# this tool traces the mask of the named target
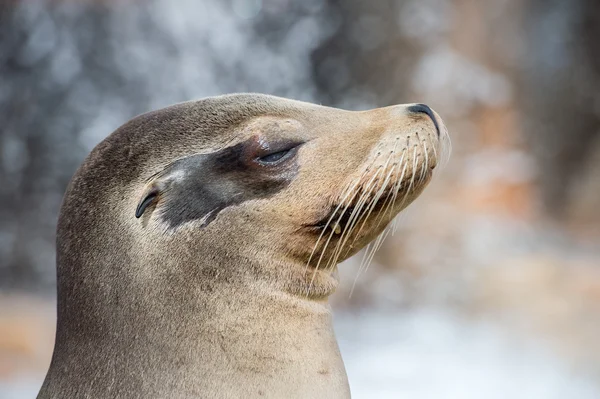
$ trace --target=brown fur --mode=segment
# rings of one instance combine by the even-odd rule
[[[333,205],[347,201],[341,195],[351,182],[362,181],[353,191],[360,192],[370,180],[380,185],[384,175],[398,181],[402,175],[390,169],[399,159],[388,160],[393,147],[405,149],[405,181],[399,196],[406,197],[386,214],[374,212],[359,232],[354,233],[339,255],[340,261],[352,255],[382,231],[391,219],[423,190],[436,163],[441,146],[433,124],[426,115],[407,113],[405,105],[360,112],[351,112],[263,95],[239,94],[189,102],[139,116],[117,130],[95,148],[73,178],[65,197],[58,224],[58,329],[52,364],[38,398],[263,398],[346,398],[350,396],[347,378],[332,328],[327,296],[336,288],[335,264],[315,270],[317,256],[310,259],[319,234],[308,227],[327,215]],[[171,229],[161,218],[161,200],[136,220],[134,214],[137,204],[165,168],[177,159],[212,152],[258,135],[306,139],[296,155],[296,173],[289,184],[274,196],[227,207],[207,227],[193,221]],[[332,260],[333,252],[321,243],[316,253]]]

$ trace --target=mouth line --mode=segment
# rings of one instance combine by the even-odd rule
[[[339,236],[347,230],[347,226],[351,223],[358,224],[362,224],[364,220],[360,214],[355,214],[357,204],[353,203],[347,206],[337,203],[332,205],[326,215],[317,222],[305,225],[308,228],[317,232],[321,232],[325,229],[331,229],[334,233],[334,237]],[[376,217],[379,215],[383,207],[387,207],[392,195],[392,190],[387,190],[377,201],[375,204],[371,204],[372,199],[366,201],[360,213],[363,213],[366,209],[370,209],[371,214],[368,218]]]
[[[337,225],[332,229],[338,229],[340,230],[337,234],[341,233],[342,228],[346,226],[349,221],[351,216],[355,210],[355,206],[351,205],[346,207],[339,204],[335,204],[330,207],[330,209],[324,217],[315,223],[307,225],[307,227],[311,227],[320,230],[326,228],[328,224],[331,225]]]
[[[305,224],[304,227],[315,232],[321,232],[326,228],[334,231],[334,237],[339,236],[345,231],[349,223],[362,224],[364,220],[361,215],[354,214],[362,195],[356,195],[357,200],[348,204],[332,203],[323,217],[315,222]],[[432,175],[433,168],[429,168],[423,181],[416,181],[411,185],[410,180],[406,180],[401,183],[394,197],[394,193],[395,189],[393,185],[385,190],[375,204],[372,204],[372,196],[362,203],[360,213],[364,213],[368,208],[370,214],[367,218],[375,218],[379,216],[383,210],[385,213],[389,207],[395,207],[398,202],[403,203],[408,190],[413,191],[429,181]]]

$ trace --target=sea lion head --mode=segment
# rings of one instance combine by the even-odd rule
[[[338,263],[354,254],[383,232],[393,218],[419,195],[430,180],[447,142],[447,132],[440,116],[423,104],[399,105],[365,111],[353,112],[259,94],[234,94],[184,103],[142,115],[125,124],[97,146],[74,177],[64,201],[58,230],[59,291],[89,288],[108,296],[139,285],[164,287],[163,280],[209,289],[211,281],[252,281],[315,299],[329,295],[336,286],[335,270]],[[122,283],[120,288],[104,286],[107,274]]]

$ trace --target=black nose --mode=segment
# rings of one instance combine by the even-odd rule
[[[409,107],[408,106],[408,111],[412,113],[422,113],[428,115],[433,122],[438,136],[440,135],[440,132],[438,123],[431,108],[428,106],[424,104],[416,104]]]

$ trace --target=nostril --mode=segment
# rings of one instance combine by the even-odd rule
[[[415,104],[408,107],[409,112],[416,113],[424,113],[432,117],[433,113],[433,112],[431,108],[425,104]]]
[[[412,113],[422,113],[428,115],[433,122],[437,132],[438,136],[440,135],[440,131],[439,126],[432,109],[428,106],[424,104],[417,104],[409,106],[407,110]]]

